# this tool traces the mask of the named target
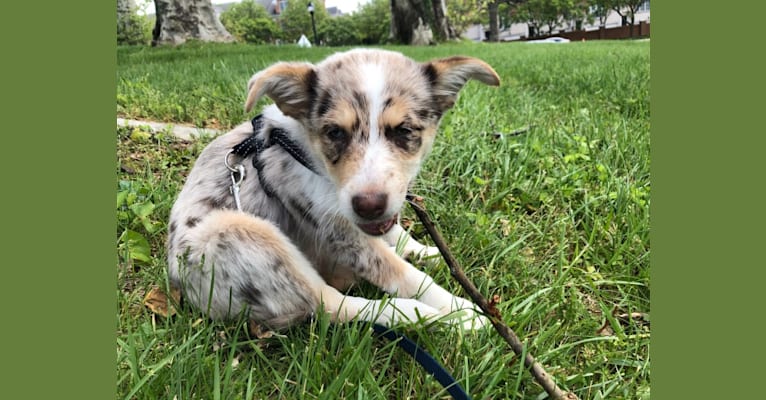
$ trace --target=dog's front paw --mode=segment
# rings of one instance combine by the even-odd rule
[[[470,316],[467,316],[461,320],[461,326],[463,330],[476,330],[483,329],[491,325],[489,318],[476,312],[472,310]]]
[[[441,255],[439,250],[437,247],[429,246],[423,246],[422,248],[412,254],[414,261],[431,265],[437,264]]]
[[[470,301],[462,298],[455,298],[452,307],[448,310],[441,310],[445,315],[444,322],[455,325],[460,325],[461,328],[465,330],[476,330],[484,328],[492,324],[486,316],[482,315],[479,307]]]
[[[434,320],[438,320],[442,314],[438,310],[419,301],[414,299],[394,298],[383,303],[384,307],[378,311],[380,312],[375,319],[376,323],[390,327],[400,323],[410,324]]]
[[[391,246],[391,249],[399,254],[404,259],[416,264],[423,264],[431,266],[437,264],[440,258],[440,252],[437,247],[427,246],[419,245],[421,246],[415,246],[407,247],[403,249],[399,249],[395,246]]]

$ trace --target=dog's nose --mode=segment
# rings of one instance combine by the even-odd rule
[[[373,220],[383,215],[387,207],[387,194],[383,193],[362,193],[364,194],[359,194],[352,197],[352,206],[355,213],[361,217],[369,220]]]

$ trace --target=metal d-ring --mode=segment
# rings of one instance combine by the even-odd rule
[[[229,156],[230,156],[235,153],[234,152],[233,149],[226,154],[224,161],[225,165],[229,171],[233,173],[238,172],[240,171],[229,163]],[[238,166],[241,164],[237,164]]]

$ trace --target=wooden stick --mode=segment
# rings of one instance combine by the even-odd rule
[[[510,346],[516,355],[524,358],[524,364],[530,371],[537,382],[541,385],[551,398],[556,399],[574,400],[578,398],[573,392],[563,392],[544,369],[529,352],[524,352],[524,346],[514,331],[505,324],[499,311],[495,306],[495,302],[490,302],[484,297],[467,277],[449,249],[446,243],[426,211],[421,197],[408,194],[407,199],[411,206],[438,248],[450,270],[451,275],[459,282],[469,296],[488,316],[494,327]]]

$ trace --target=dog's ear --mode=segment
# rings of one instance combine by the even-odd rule
[[[424,75],[429,79],[432,85],[435,104],[441,114],[453,106],[456,100],[458,93],[469,79],[474,79],[491,86],[498,86],[500,83],[500,78],[491,66],[483,61],[475,58],[458,56],[434,60],[422,65]]]
[[[304,119],[307,115],[315,88],[317,76],[313,65],[308,63],[286,62],[281,62],[255,74],[248,83],[248,94],[244,110],[249,113],[258,100],[265,95],[272,99],[277,106],[284,114],[297,119]]]

